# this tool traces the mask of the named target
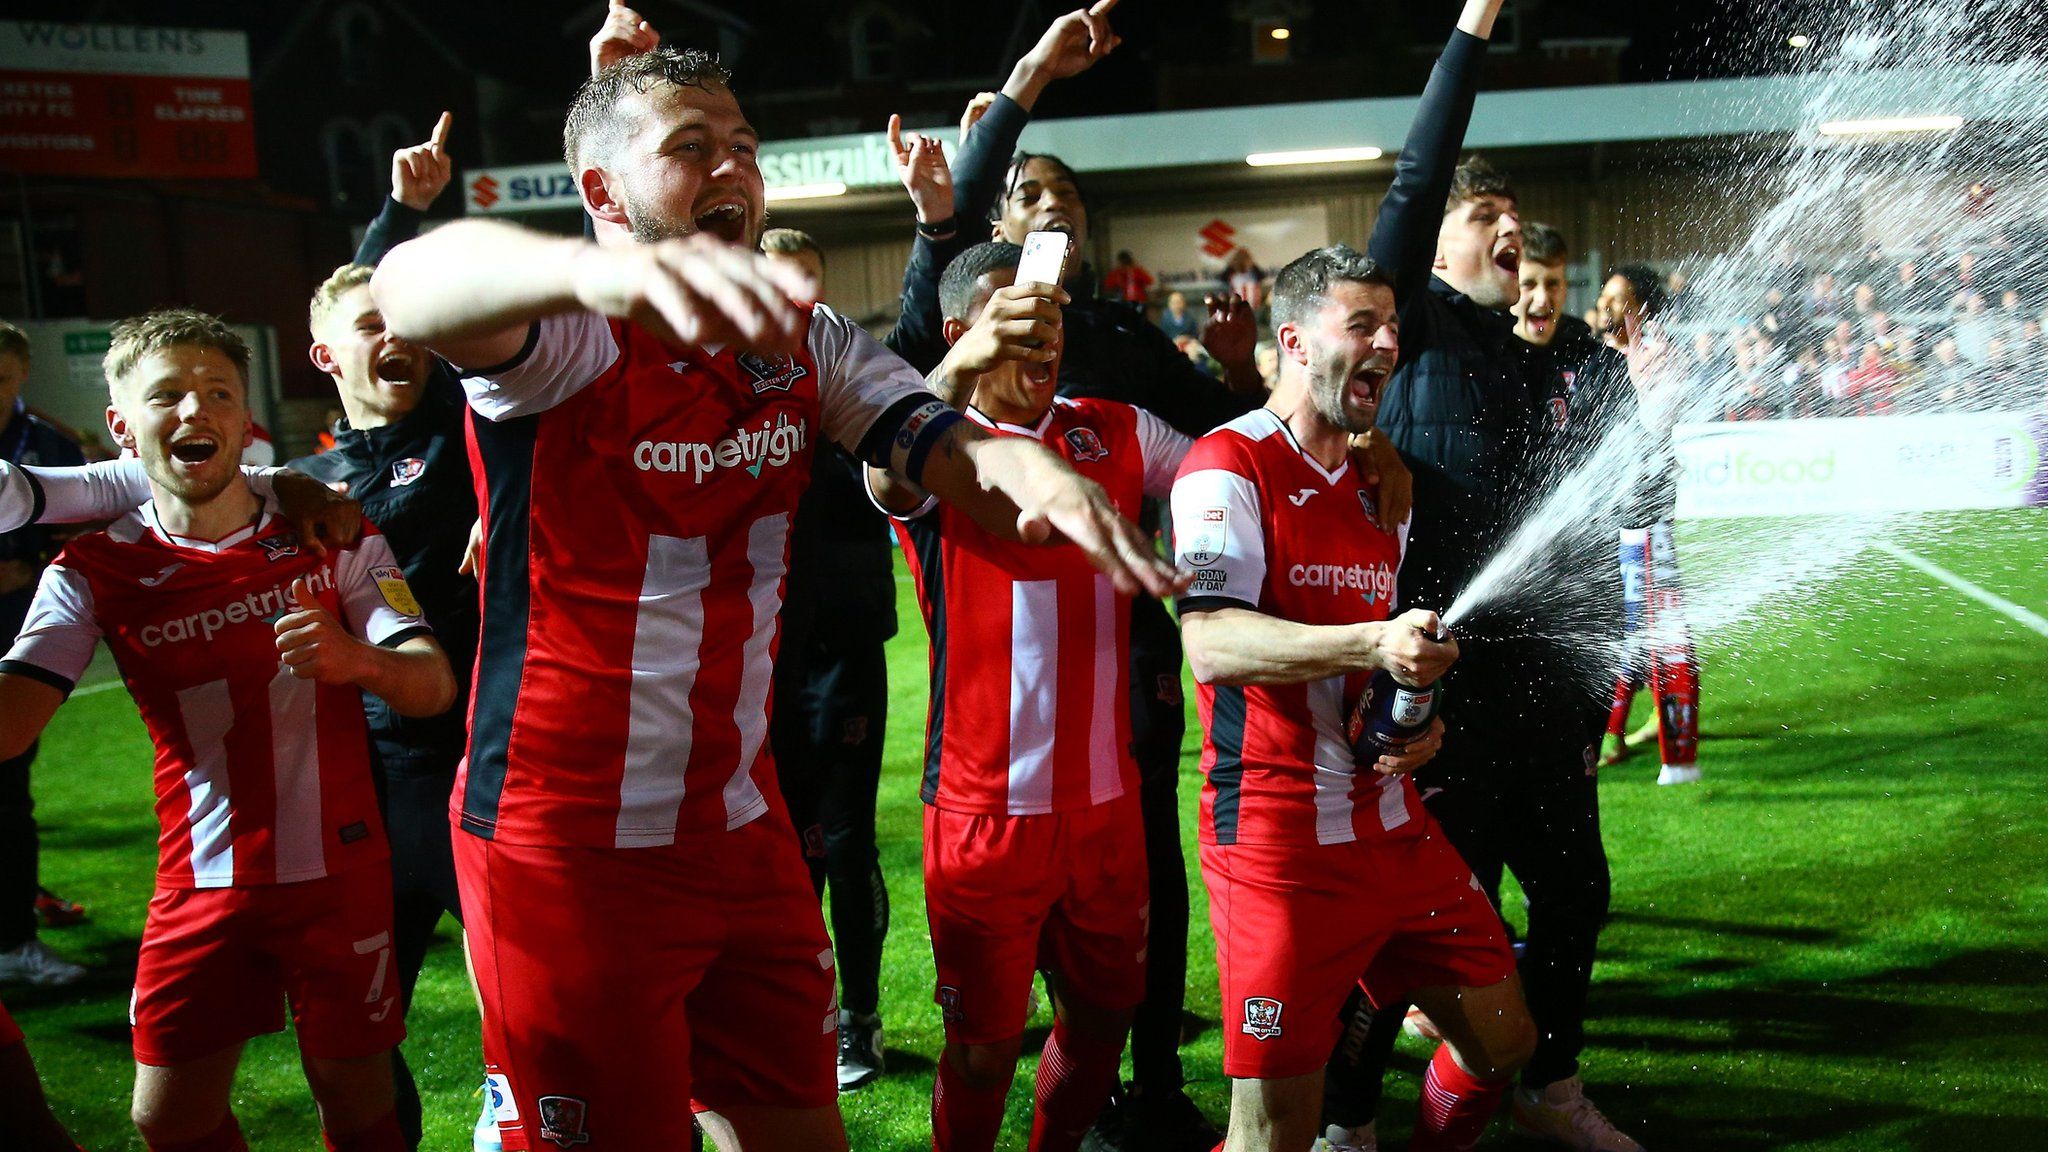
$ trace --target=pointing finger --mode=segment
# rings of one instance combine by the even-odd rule
[[[430,136],[429,145],[434,149],[438,150],[444,147],[452,124],[452,112],[444,110],[440,115]]]

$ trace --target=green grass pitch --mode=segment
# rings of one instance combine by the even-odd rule
[[[1613,911],[1593,992],[1585,1075],[1593,1098],[1653,1150],[2048,1148],[2048,689],[2048,638],[1882,553],[1868,553],[1831,586],[1770,601],[1752,621],[1704,639],[1702,785],[1659,789],[1649,755],[1603,773],[1604,824],[1615,877]],[[50,728],[35,775],[47,884],[91,906],[91,922],[44,936],[94,973],[75,989],[0,989],[28,1036],[58,1111],[88,1149],[141,1148],[126,1118],[132,1072],[124,1011],[155,860],[145,732],[119,690],[75,698]],[[891,1077],[841,1101],[854,1149],[927,1149],[927,1100],[940,1033],[920,891],[915,755],[924,716],[925,639],[905,587],[904,633],[891,646],[890,754],[881,799],[882,852],[895,904],[883,981]],[[428,1101],[428,1148],[465,1149],[478,1104],[478,1033],[451,926],[446,925],[423,978],[407,1047]],[[1905,546],[1995,595],[2048,614],[2048,520],[2033,512],[1959,514],[1906,531]],[[288,1035],[249,1045],[235,1105],[255,1148],[319,1148],[316,1125]],[[1190,709],[1182,792],[1194,900],[1189,1005],[1207,1024],[1184,1049],[1196,1100],[1220,1120],[1225,1099],[1212,949],[1193,850],[1199,736]],[[1382,1133],[1406,1133],[1423,1049],[1404,1046],[1390,1083]],[[1004,1146],[1024,1145],[1033,1059],[1025,1056]],[[1523,1147],[1501,1122],[1485,1147]],[[1702,536],[1684,532],[1690,582]]]

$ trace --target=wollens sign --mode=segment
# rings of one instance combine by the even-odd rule
[[[242,32],[119,25],[0,21],[0,171],[70,176],[152,178],[253,178],[257,172],[247,40]]]

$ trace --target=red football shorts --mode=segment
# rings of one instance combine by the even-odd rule
[[[6,1010],[4,1004],[0,1004],[0,1049],[9,1048],[24,1042],[23,1034]]]
[[[620,849],[505,845],[457,831],[454,848],[471,959],[482,997],[484,1060],[506,1149],[587,1146],[591,1151],[689,1147],[692,1101],[713,1112],[746,1105],[795,1108],[831,1107],[836,1101],[836,975],[830,941],[794,834],[787,821],[772,813],[735,830],[664,846]]]
[[[1514,959],[1497,914],[1433,819],[1425,817],[1421,834],[1332,845],[1202,845],[1201,861],[1217,948],[1224,1034],[1224,1072],[1234,1078],[1281,1079],[1322,1069],[1339,1034],[1343,1001],[1361,979],[1375,1004],[1396,1003],[1416,989],[1435,986],[1488,987],[1514,973]]]
[[[1062,994],[1111,1012],[1133,1008],[1143,999],[1149,894],[1140,812],[1135,795],[1074,812],[1020,816],[967,814],[926,806],[924,817],[925,894],[937,974],[937,995],[948,1039],[963,1044],[991,1044],[1023,1033],[1033,972],[1041,968],[1060,977]]]
[[[392,939],[392,881],[388,865],[381,863],[313,880],[286,884],[204,889],[159,888],[152,898],[141,942],[130,1014],[135,1058],[144,1065],[169,1066],[199,1058],[284,1027],[287,1003],[303,1055],[338,1060],[370,1056],[396,1046],[406,1035]]]

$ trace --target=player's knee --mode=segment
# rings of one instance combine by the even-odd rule
[[[146,1097],[138,1095],[131,1103],[130,1119],[146,1146],[153,1149],[197,1145],[226,1126],[227,1114],[225,1110],[199,1109],[158,1096]]]
[[[980,1093],[1007,1087],[1014,1077],[1022,1040],[1021,1036],[986,1044],[948,1044],[944,1055],[969,1089]]]
[[[1512,1012],[1505,1012],[1478,1030],[1477,1043],[1454,1051],[1460,1062],[1469,1072],[1481,1079],[1495,1081],[1509,1078],[1522,1068],[1533,1055],[1538,1039],[1536,1026],[1524,1007],[1518,1004]]]

